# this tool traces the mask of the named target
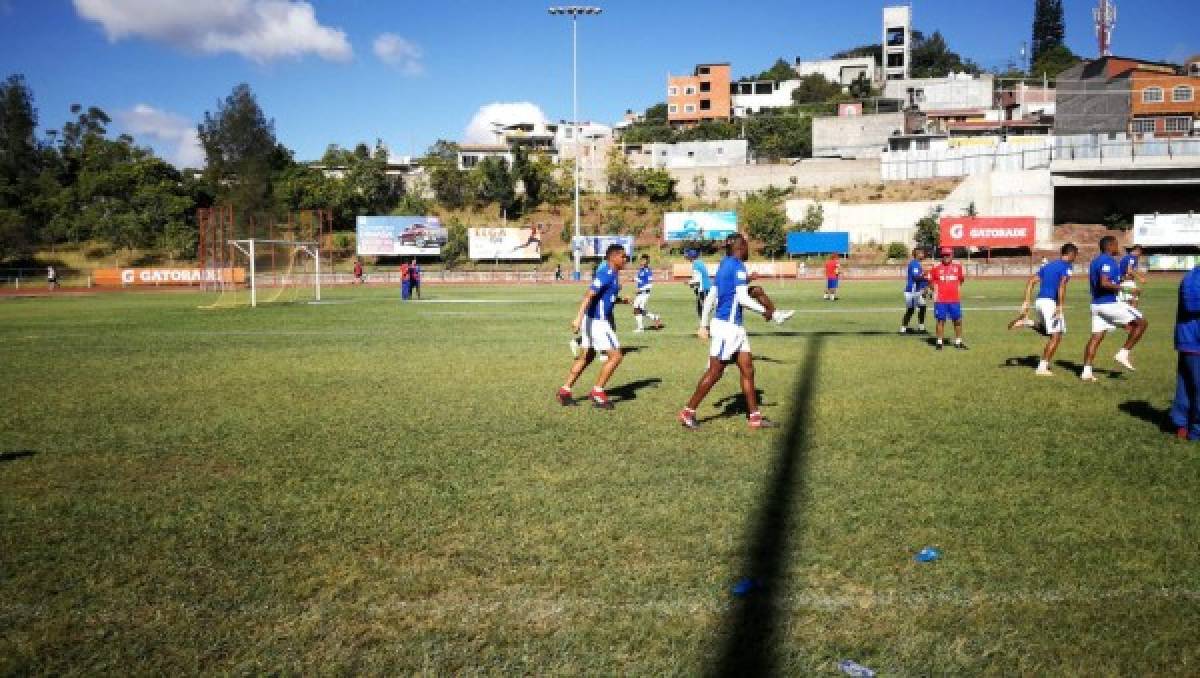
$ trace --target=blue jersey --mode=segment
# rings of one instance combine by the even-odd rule
[[[714,318],[740,325],[742,324],[742,308],[737,299],[737,287],[748,285],[748,274],[744,264],[741,260],[733,256],[726,256],[719,265],[714,284],[718,296],[715,314]]]
[[[1117,302],[1116,291],[1100,288],[1101,276],[1108,276],[1110,283],[1120,283],[1119,268],[1117,261],[1107,254],[1101,254],[1092,261],[1089,271],[1089,279],[1093,304],[1104,304]]]
[[[1037,299],[1048,299],[1057,302],[1059,288],[1064,279],[1069,280],[1072,274],[1072,265],[1065,260],[1059,259],[1048,263],[1041,267],[1037,274],[1041,282]]]
[[[618,273],[612,269],[606,261],[599,266],[589,289],[596,295],[587,312],[588,317],[600,320],[610,320],[612,316],[612,310],[618,296],[620,286]]]
[[[702,292],[706,292],[711,289],[712,284],[706,264],[698,258],[692,264],[693,271],[699,281],[699,288]]]
[[[1133,279],[1133,272],[1138,268],[1138,257],[1131,255],[1126,255],[1119,261],[1119,268],[1121,279]]]
[[[648,292],[652,289],[653,275],[652,271],[648,266],[644,266],[638,269],[636,278],[637,290],[640,292]]]
[[[907,281],[905,289],[906,293],[922,292],[928,285],[928,281],[925,277],[924,268],[918,259],[912,259],[909,263],[907,269]]]

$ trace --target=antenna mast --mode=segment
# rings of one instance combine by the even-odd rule
[[[1111,56],[1112,33],[1115,26],[1117,15],[1116,8],[1112,0],[1099,0],[1099,4],[1094,10],[1095,27],[1098,43],[1100,57]]]

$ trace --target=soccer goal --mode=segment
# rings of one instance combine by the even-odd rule
[[[260,304],[321,301],[321,255],[318,242],[280,239],[265,239],[249,238],[226,240],[230,252],[228,270],[241,274],[224,277],[217,285],[219,294],[216,300],[205,308],[244,306],[256,307]]]

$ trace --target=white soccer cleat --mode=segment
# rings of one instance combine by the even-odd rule
[[[786,311],[777,311],[773,314],[772,321],[779,325],[781,325],[795,315],[795,311],[791,310]]]
[[[1095,383],[1099,381],[1094,375],[1084,375],[1080,377],[1083,382],[1090,383]]]
[[[1035,376],[1050,377],[1054,376],[1054,373],[1048,369],[1044,369],[1039,367],[1035,372]]]
[[[1118,353],[1114,358],[1114,360],[1125,368],[1131,371],[1136,371],[1136,369],[1131,363],[1127,354],[1122,353]]]

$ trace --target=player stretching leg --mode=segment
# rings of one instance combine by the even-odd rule
[[[960,287],[965,280],[965,272],[961,265],[953,262],[953,249],[948,247],[941,250],[941,262],[930,271],[929,279],[935,295],[936,347],[939,351],[943,349],[945,320],[953,321],[955,333],[955,348],[963,350],[968,349],[963,342],[962,312]]]
[[[637,286],[637,294],[633,303],[633,312],[635,316],[637,333],[644,332],[644,321],[647,317],[654,325],[654,329],[659,329],[663,327],[660,316],[648,312],[646,308],[652,288],[653,274],[649,264],[649,256],[644,254],[641,258],[641,266],[637,272],[636,280]]]
[[[763,315],[766,320],[781,324],[794,315],[794,311],[775,311],[774,305],[760,287],[748,287],[749,277],[744,263],[748,257],[748,244],[744,236],[736,234],[726,240],[727,255],[720,264],[712,289],[706,298],[702,314],[700,335],[710,338],[709,364],[693,395],[677,418],[685,428],[694,429],[699,427],[696,417],[696,410],[715,384],[720,380],[728,363],[736,361],[741,375],[741,385],[747,408],[750,428],[773,428],[775,424],[764,418],[759,409],[754,378],[753,358],[742,318],[742,309],[746,308]],[[711,323],[711,329],[706,330],[708,318],[715,308],[715,317]]]
[[[928,277],[925,272],[922,263],[925,257],[925,250],[919,247],[912,251],[912,259],[907,266],[907,278],[905,292],[906,310],[900,330],[900,334],[905,334],[909,332],[909,324],[915,311],[918,311],[918,333],[926,333],[925,320],[927,309],[927,303],[925,299],[925,291],[928,286]]]
[[[575,405],[571,389],[584,371],[595,359],[598,351],[606,354],[607,359],[590,394],[590,400],[595,407],[602,409],[613,409],[613,405],[603,390],[610,378],[622,361],[622,354],[619,343],[612,326],[613,306],[624,301],[618,297],[619,289],[619,274],[626,262],[626,252],[620,244],[613,244],[608,247],[604,263],[600,265],[571,325],[572,331],[581,334],[580,346],[583,350],[574,360],[566,381],[557,394],[558,402],[564,406]]]
[[[1120,261],[1121,290],[1118,299],[1127,303],[1134,308],[1138,307],[1140,296],[1140,288],[1145,282],[1145,275],[1142,271],[1140,265],[1142,250],[1141,246],[1135,244]]]
[[[1146,331],[1148,324],[1139,311],[1128,304],[1117,299],[1121,282],[1118,263],[1114,257],[1120,252],[1116,237],[1106,236],[1100,240],[1101,254],[1092,261],[1089,271],[1089,277],[1092,299],[1092,334],[1085,351],[1084,364],[1081,379],[1088,382],[1098,381],[1093,373],[1093,365],[1097,351],[1106,334],[1118,327],[1125,327],[1129,333],[1127,341],[1114,357],[1115,361],[1131,371],[1135,369],[1130,361],[1130,351],[1134,348]]]
[[[1035,374],[1039,376],[1052,376],[1050,364],[1066,331],[1064,312],[1066,289],[1071,277],[1073,264],[1077,257],[1078,249],[1074,244],[1068,243],[1061,248],[1059,259],[1044,265],[1029,279],[1023,302],[1021,315],[1009,325],[1009,330],[1019,326],[1031,327],[1049,338]],[[1035,284],[1040,287],[1035,303],[1036,321],[1029,321],[1030,298]]]

